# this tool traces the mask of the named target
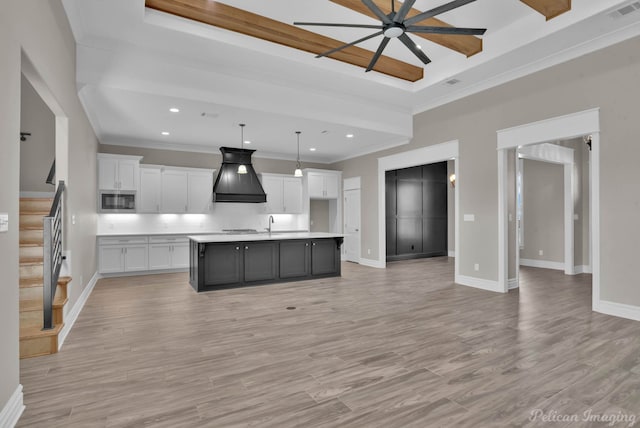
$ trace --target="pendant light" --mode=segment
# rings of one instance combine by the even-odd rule
[[[302,177],[303,175],[301,168],[300,159],[300,137],[301,131],[296,131],[297,137],[297,157],[296,168],[294,172],[294,176],[297,177]]]
[[[238,167],[237,172],[239,174],[247,174],[247,169],[245,165],[244,164],[240,164]],[[238,125],[241,127],[241,149],[243,149],[244,141],[243,131],[246,124],[242,123]]]

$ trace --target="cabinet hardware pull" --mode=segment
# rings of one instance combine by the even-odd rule
[[[305,246],[307,247],[310,245],[307,243],[305,243]]]
[[[248,250],[250,248],[247,246],[245,246],[245,250]]]
[[[239,247],[234,248],[237,250],[239,250]]]
[[[316,243],[314,241],[312,245],[315,246],[316,246]]]

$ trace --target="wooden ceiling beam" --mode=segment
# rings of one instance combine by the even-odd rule
[[[535,10],[545,16],[547,21],[556,17],[570,10],[571,10],[571,0],[521,0],[522,2]]]
[[[254,37],[315,54],[319,54],[343,45],[347,43],[303,29],[215,1],[203,0],[145,0],[146,7]],[[422,79],[424,72],[423,68],[385,56],[381,56],[373,70],[384,74],[412,82]],[[366,68],[375,53],[355,46],[344,49],[329,56],[330,58],[361,67]]]
[[[469,57],[482,51],[483,43],[481,38],[475,36],[459,35],[443,35],[435,34],[415,33],[411,36],[418,36],[445,47],[463,54]],[[361,0],[329,0],[332,2],[378,20],[378,18],[363,4]],[[415,24],[426,26],[453,27],[453,26],[445,22],[434,17]],[[386,14],[391,13],[391,4],[389,0],[373,0],[376,5]],[[423,12],[414,8],[408,13],[407,18],[420,14]],[[402,5],[399,1],[395,0],[395,10],[399,10]]]

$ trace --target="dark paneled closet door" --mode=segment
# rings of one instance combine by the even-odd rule
[[[446,162],[408,168],[386,172],[386,214],[387,260],[392,260],[443,255],[447,255],[447,188],[448,182]]]
[[[397,209],[396,200],[397,196],[396,179],[396,171],[387,171],[385,175],[386,185],[385,210],[386,216],[386,256],[391,256],[396,255],[397,251],[396,248],[397,228],[396,213]]]

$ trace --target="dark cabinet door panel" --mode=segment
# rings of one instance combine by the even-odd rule
[[[432,255],[446,255],[448,247],[448,239],[447,218],[431,218],[422,220],[424,223],[423,228],[424,232],[423,247],[423,252]]]
[[[246,282],[272,280],[278,278],[278,242],[253,242],[244,244],[244,278]]]
[[[309,276],[310,272],[310,241],[282,241],[280,244],[280,259],[279,263],[280,275],[281,278],[292,278]]]
[[[423,217],[447,217],[447,187],[446,183],[435,182],[433,181],[424,182],[423,209]]]
[[[397,216],[422,216],[423,203],[422,199],[423,197],[422,182],[418,181],[409,181],[397,180]]]
[[[311,244],[311,269],[312,275],[320,275],[331,274],[339,272],[339,265],[340,261],[339,256],[339,252],[336,251],[337,245],[335,239],[325,239],[323,240],[314,240]]]
[[[242,255],[239,243],[232,243],[228,244],[207,244],[204,259],[204,285],[208,286],[223,285],[239,283],[242,281]]]
[[[397,221],[395,216],[391,218],[387,217],[386,222],[386,255],[389,256],[396,255],[397,251],[397,245],[396,247],[397,237]]]
[[[423,225],[422,218],[398,218],[397,223],[397,254],[417,254],[422,252],[422,229]]]
[[[413,180],[418,181],[422,180],[422,166],[417,166],[415,167],[405,168],[397,170],[396,171],[397,178],[400,180]]]
[[[388,219],[391,216],[395,216],[397,210],[396,203],[396,176],[395,171],[387,171],[385,175],[386,188],[385,197],[385,210]]]

